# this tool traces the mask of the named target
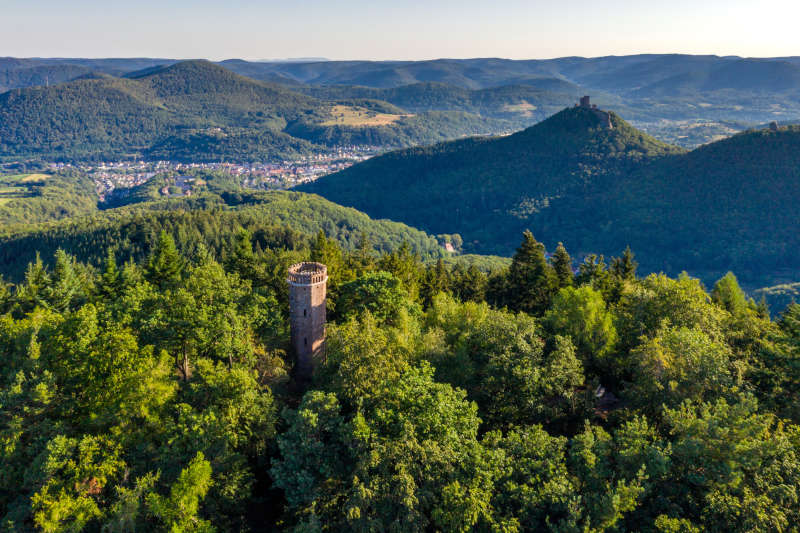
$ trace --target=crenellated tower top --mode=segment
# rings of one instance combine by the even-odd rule
[[[311,285],[326,282],[328,277],[327,274],[327,268],[324,264],[315,262],[301,262],[288,267],[287,280],[290,284],[299,285]]]

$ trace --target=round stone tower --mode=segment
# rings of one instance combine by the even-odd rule
[[[326,314],[326,298],[327,268],[324,264],[313,262],[303,262],[292,265],[288,270],[287,280],[289,287],[290,321],[291,329],[291,340],[295,355],[297,377],[301,379],[311,378],[316,363],[324,357]]]

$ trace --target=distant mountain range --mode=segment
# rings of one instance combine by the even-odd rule
[[[513,60],[494,58],[462,59],[442,59],[423,61],[331,61],[318,58],[266,61],[225,60],[217,63],[234,72],[263,81],[282,80],[289,83],[311,85],[353,85],[377,88],[394,88],[415,83],[436,82],[468,89],[477,89],[521,84],[542,85],[551,80],[566,82],[593,90],[654,95],[688,86],[701,91],[738,90],[797,93],[800,73],[800,57],[770,58],[743,58],[736,56],[698,56],[678,54],[644,54],[640,55],[587,58],[571,57],[543,60]],[[144,58],[94,59],[65,58],[0,58],[0,90],[44,84],[26,70],[50,68],[55,79],[67,81],[72,73],[90,71],[119,75],[157,66],[166,66],[180,61],[173,59]]]
[[[187,61],[163,66],[150,66],[118,77],[106,73],[81,70],[84,66],[67,65],[62,68],[82,73],[75,80],[57,85],[28,87],[0,93],[0,157],[29,156],[56,159],[89,159],[131,156],[190,161],[251,161],[295,157],[343,144],[379,145],[389,148],[428,143],[465,136],[515,129],[521,121],[535,122],[543,117],[536,99],[537,94],[551,102],[559,100],[548,93],[510,95],[495,104],[498,108],[521,103],[519,109],[484,117],[462,109],[418,110],[412,113],[383,101],[347,98],[343,101],[317,98],[281,85],[254,80],[207,61]]]
[[[781,127],[778,131],[752,130],[689,152],[660,142],[629,125],[616,114],[573,106],[526,130],[505,138],[471,139],[399,151],[378,157],[300,188],[344,205],[355,207],[374,217],[398,220],[432,233],[461,233],[468,252],[510,254],[527,227],[552,250],[559,240],[577,257],[592,252],[616,255],[629,245],[642,256],[642,270],[677,273],[681,268],[710,281],[731,268],[750,286],[762,286],[792,280],[800,267],[800,235],[797,231],[800,209],[800,126]]]
[[[353,128],[353,124],[339,124],[332,128],[315,128],[315,117],[301,122],[292,131],[277,130],[297,139],[313,143],[372,142],[406,146],[478,133],[496,133],[520,129],[538,122],[574,100],[578,94],[592,94],[600,105],[617,110],[639,127],[670,142],[692,147],[771,120],[790,121],[800,119],[800,57],[756,59],[752,58],[664,54],[586,58],[570,57],[546,60],[468,59],[442,59],[427,61],[328,61],[309,58],[286,61],[259,62],[230,59],[216,63],[229,71],[254,80],[326,101],[372,99],[393,104],[409,115],[434,111],[462,114],[399,118],[391,125]],[[106,75],[118,78],[137,72],[150,74],[180,62],[173,59],[145,58],[120,59],[0,58],[0,91],[49,86]],[[229,154],[238,157],[256,144],[265,144],[264,135],[275,137],[276,130],[247,132],[242,147]],[[279,147],[293,142],[284,138],[277,149],[259,153],[302,151],[307,144]],[[178,123],[179,130],[193,127]],[[66,135],[66,145],[74,142]]]

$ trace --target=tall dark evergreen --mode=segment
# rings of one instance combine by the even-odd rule
[[[433,266],[429,266],[426,270],[422,289],[422,295],[423,303],[429,305],[437,294],[444,292],[450,292],[452,287],[451,273],[444,263],[441,257]]]
[[[174,239],[163,229],[159,235],[156,245],[152,253],[147,266],[146,274],[148,279],[153,283],[163,289],[173,286],[179,282],[181,278],[184,265],[184,261],[177,249]]]
[[[121,275],[116,262],[115,253],[113,248],[108,248],[104,262],[102,271],[98,285],[98,289],[106,296],[113,296],[117,293],[121,285]]]
[[[548,307],[554,291],[557,287],[557,281],[555,273],[546,260],[544,245],[536,240],[531,232],[526,230],[523,236],[523,241],[513,257],[511,265],[509,269],[506,302],[509,308],[537,315],[542,314]]]
[[[74,258],[66,253],[64,250],[58,250],[55,255],[55,264],[51,275],[49,284],[45,293],[45,297],[50,307],[60,312],[70,309],[71,305],[82,299],[83,295],[82,284]]]
[[[572,267],[572,259],[563,244],[560,241],[552,257],[552,266],[557,279],[559,288],[567,287],[572,285],[574,280],[574,275]]]
[[[630,280],[635,278],[638,265],[634,258],[634,254],[628,245],[621,256],[612,260],[611,269],[612,273],[621,279]]]

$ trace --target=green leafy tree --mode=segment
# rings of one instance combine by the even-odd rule
[[[743,397],[731,404],[721,399],[711,403],[686,402],[677,408],[664,411],[672,441],[671,465],[668,482],[661,487],[661,497],[681,511],[677,518],[687,519],[703,530],[745,532],[789,531],[797,522],[800,510],[794,489],[800,481],[797,459],[797,450],[800,427],[782,424],[771,414],[758,412],[758,404],[753,397]]]
[[[545,315],[544,320],[550,330],[558,334],[567,336],[572,339],[582,360],[596,371],[601,370],[605,373],[613,372],[613,363],[606,358],[614,352],[617,339],[613,313],[608,309],[601,293],[586,284],[577,288],[570,287],[562,288],[555,297],[551,308]]]
[[[202,453],[198,453],[180,474],[177,480],[170,488],[169,496],[162,496],[156,493],[147,494],[146,500],[149,511],[169,530],[175,532],[195,532],[210,533],[215,531],[210,522],[200,517],[200,505],[212,484],[212,467],[205,459]]]
[[[120,456],[120,446],[108,438],[87,436],[80,439],[72,439],[62,436],[54,438],[48,445],[46,453],[35,466],[41,487],[31,498],[33,520],[37,527],[47,533],[60,531],[79,532],[103,516],[103,507],[108,485],[114,478],[120,475],[125,465]]]
[[[358,412],[347,416],[334,395],[314,391],[307,394],[297,413],[286,413],[291,428],[278,441],[282,454],[271,471],[277,486],[286,490],[288,503],[301,528],[315,527],[325,530],[370,531],[376,529],[393,529],[399,531],[419,531],[435,527],[453,527],[456,515],[459,529],[470,529],[479,519],[483,511],[475,503],[485,501],[490,491],[476,464],[482,453],[477,439],[478,421],[475,405],[465,401],[463,392],[433,381],[433,370],[427,365],[405,371],[398,379],[385,383],[374,397]]]
[[[368,312],[381,321],[392,321],[398,318],[399,314],[414,307],[401,281],[389,272],[379,271],[370,273],[342,285],[337,305],[337,314],[345,319],[358,316]]]
[[[646,341],[633,351],[632,359],[639,362],[634,372],[634,382],[629,392],[630,401],[650,414],[658,414],[663,404],[673,408],[685,400],[700,401],[711,401],[733,391],[737,383],[735,368],[732,364],[730,350],[725,344],[714,340],[699,329],[670,328],[661,332],[655,337]]]
[[[618,307],[619,331],[624,346],[632,347],[636,345],[642,336],[654,336],[661,328],[664,321],[676,327],[699,328],[714,339],[721,339],[725,315],[721,309],[712,303],[699,281],[684,274],[677,279],[671,279],[662,274],[651,274],[639,282],[626,288],[621,297]]]
[[[444,295],[435,299],[426,321],[432,337],[438,329],[444,338],[443,346],[428,346],[430,352],[427,356],[437,370],[437,378],[467,391],[468,397],[477,402],[482,419],[492,428],[538,421],[549,421],[572,411],[575,390],[583,381],[582,367],[569,340],[560,338],[556,348],[547,354],[535,319],[526,315],[492,310],[485,304],[459,303]]]

